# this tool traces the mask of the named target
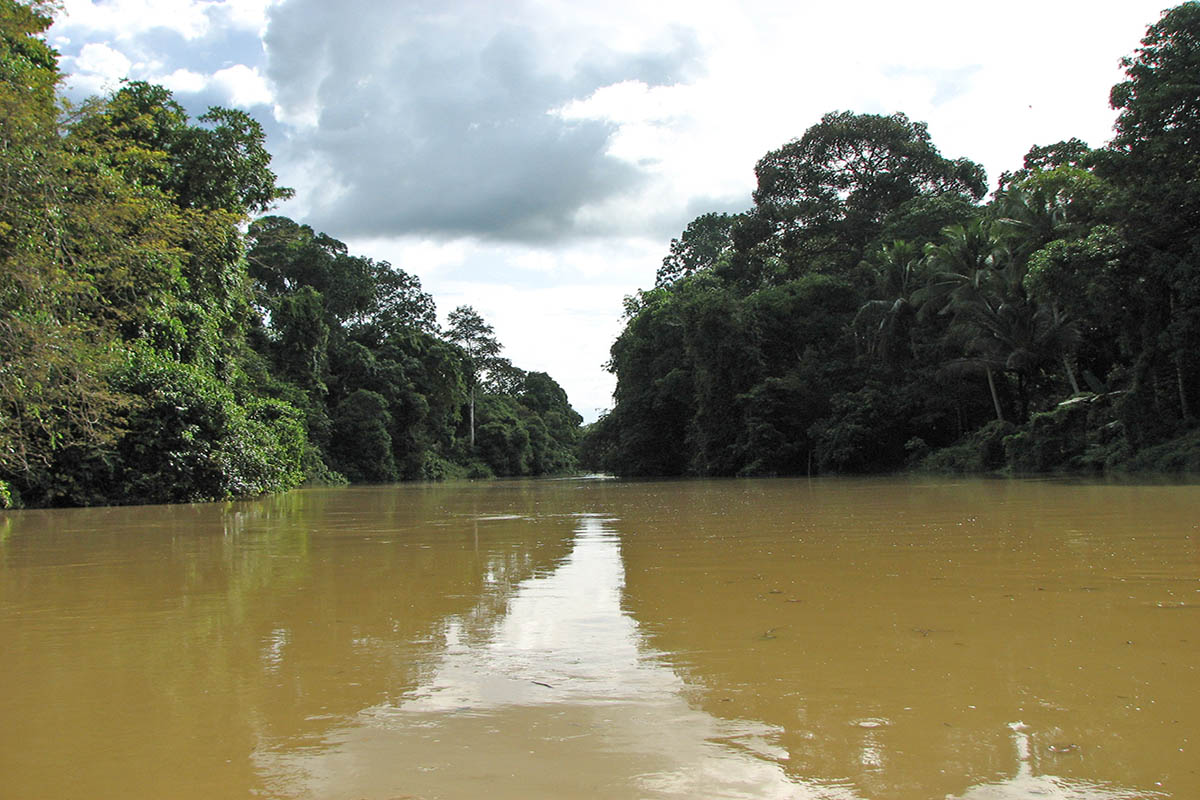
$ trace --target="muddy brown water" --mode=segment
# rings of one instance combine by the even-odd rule
[[[0,798],[305,798],[339,800],[414,798],[783,798],[850,800],[928,800],[1200,798],[1200,486],[1016,480],[840,479],[643,482],[574,479],[307,490],[241,503],[0,513]]]

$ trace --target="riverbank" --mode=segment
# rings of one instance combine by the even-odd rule
[[[911,442],[913,453],[904,471],[944,474],[971,474],[997,472],[1016,474],[1062,473],[1095,474],[1120,473],[1200,473],[1200,429],[1186,430],[1152,443],[1134,443],[1129,434],[1130,425],[1124,417],[1118,393],[1078,395],[1049,411],[1033,414],[1028,422],[1020,426],[1002,421],[994,421],[947,447],[932,450]]]

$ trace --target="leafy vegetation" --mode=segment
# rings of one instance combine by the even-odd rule
[[[199,501],[280,491],[307,481],[386,481],[467,474],[541,474],[574,469],[580,419],[549,375],[523,372],[504,359],[488,325],[469,308],[453,312],[451,332],[439,331],[433,302],[414,277],[386,263],[352,255],[344,243],[281,216],[253,218],[292,193],[276,183],[260,124],[241,111],[214,107],[193,120],[163,87],[130,81],[111,94],[71,108],[58,97],[58,56],[41,38],[51,21],[48,3],[0,2],[0,506]],[[470,318],[476,332],[465,338],[454,321]],[[473,417],[480,402],[479,443]]]
[[[591,466],[624,474],[752,475],[928,469],[940,471],[1195,468],[1200,389],[1200,94],[1200,3],[1190,1],[1164,13],[1124,64],[1127,79],[1112,89],[1111,105],[1119,112],[1112,144],[1095,152],[1077,139],[1030,149],[1022,170],[1000,177],[1000,189],[984,202],[984,171],[971,161],[944,158],[923,125],[905,117],[837,112],[759,161],[753,207],[742,214],[702,214],[671,245],[653,287],[626,299],[626,327],[610,351],[617,384],[614,409],[589,429],[582,451]]]
[[[903,116],[836,112],[757,162],[753,207],[741,214],[704,213],[672,241],[653,286],[626,299],[626,328],[611,348],[616,406],[581,438],[580,420],[551,376],[514,367],[486,321],[470,306],[452,310],[445,332],[417,278],[388,263],[352,254],[343,242],[284,216],[262,216],[291,191],[276,182],[260,125],[241,111],[214,107],[195,119],[162,87],[136,81],[73,108],[58,96],[58,56],[41,38],[51,22],[49,3],[0,0],[0,506],[198,501],[282,490],[306,481],[378,481],[566,472],[584,464],[623,474],[755,475],[885,471],[1192,469],[1200,462],[1200,150],[1200,1],[1166,11],[1123,65],[1127,76],[1110,94],[1118,114],[1113,141],[1096,151],[1076,139],[1029,149],[1023,169],[1003,176],[991,197],[980,165],[940,155],[925,125]]]

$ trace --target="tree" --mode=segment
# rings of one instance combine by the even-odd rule
[[[165,87],[141,81],[127,81],[83,123],[89,137],[102,144],[118,143],[126,152],[121,166],[133,180],[153,185],[170,194],[181,207],[232,212],[240,216],[262,213],[275,204],[294,195],[291,189],[278,186],[270,166],[271,156],[265,148],[265,134],[260,124],[243,111],[212,106],[193,123],[186,112]]]
[[[692,363],[685,346],[685,328],[681,314],[681,302],[678,296],[664,289],[655,289],[627,299],[626,306],[628,317],[625,327],[611,347],[607,369],[616,375],[615,407],[606,419],[605,429],[614,432],[613,459],[607,466],[623,474],[640,475],[682,474],[688,465],[687,433],[694,407]]]
[[[531,435],[532,452],[531,473],[536,474],[562,473],[573,469],[577,463],[576,451],[580,436],[581,416],[570,406],[566,392],[551,376],[543,372],[530,372],[525,375],[523,387],[517,401],[529,411],[527,425]]]
[[[372,319],[376,321],[388,332],[395,332],[401,328],[411,328],[432,334],[437,332],[436,309],[432,297],[423,291],[420,279],[383,261],[375,263],[374,275],[375,293],[371,314]]]
[[[1165,409],[1157,386],[1164,383],[1162,372],[1172,373],[1176,408],[1170,414],[1190,425],[1200,396],[1200,310],[1195,299],[1200,297],[1200,149],[1200,97],[1196,77],[1200,72],[1200,2],[1187,2],[1167,11],[1147,32],[1135,54],[1122,60],[1127,79],[1113,87],[1109,102],[1118,112],[1115,136],[1100,167],[1119,188],[1125,205],[1124,226],[1131,250],[1126,271],[1127,290],[1141,298],[1135,317],[1142,344],[1135,365],[1134,398],[1145,397],[1153,406],[1142,418],[1161,420]]]
[[[868,355],[879,358],[884,364],[912,358],[910,329],[917,312],[916,296],[925,285],[925,263],[920,247],[903,240],[877,248],[869,256],[865,264],[875,276],[874,298],[861,305],[852,324],[865,341]]]
[[[241,110],[213,107],[197,119],[200,125],[187,127],[182,131],[175,148],[169,151],[177,165],[174,186],[180,204],[185,207],[220,209],[248,215],[264,213],[278,201],[293,197],[294,190],[276,185],[276,176],[269,168],[271,157],[264,147],[265,134],[260,123]]]
[[[419,279],[388,263],[350,254],[348,246],[339,240],[283,216],[264,216],[251,223],[247,233],[249,272],[268,306],[275,299],[308,286],[321,294],[330,323],[358,325],[374,323],[390,332],[406,327],[436,332],[436,313],[432,298],[422,291]]]
[[[1096,160],[1097,154],[1084,142],[1076,137],[1049,145],[1031,147],[1023,158],[1023,168],[1014,172],[1005,172],[1000,176],[999,183],[1000,189],[1004,190],[1014,183],[1022,182],[1039,172],[1044,172],[1067,166],[1082,170],[1090,169]]]
[[[494,336],[494,329],[468,304],[456,308],[448,316],[449,327],[446,333],[448,339],[461,347],[464,353],[467,369],[469,400],[469,441],[474,450],[476,436],[475,425],[475,409],[476,391],[481,382],[481,378],[491,371],[502,347]]]
[[[50,502],[166,503],[226,499],[291,489],[303,479],[301,462],[306,443],[299,412],[288,404],[271,400],[239,398],[235,392],[208,371],[194,365],[180,363],[135,342],[118,378],[118,387],[139,399],[127,422],[127,430],[117,443],[116,458],[106,453],[66,472],[75,482],[70,496],[50,496]]]
[[[680,237],[671,241],[669,254],[663,260],[656,277],[656,287],[667,286],[700,270],[712,268],[733,250],[732,230],[741,216],[721,213],[707,213],[689,223]]]
[[[15,503],[14,490],[26,489],[30,500],[52,471],[52,465],[67,449],[109,447],[120,433],[122,412],[129,399],[111,387],[108,378],[120,362],[120,350],[112,334],[97,320],[94,313],[101,301],[87,273],[90,265],[68,258],[70,226],[87,213],[70,190],[72,159],[60,136],[56,90],[60,76],[57,53],[40,37],[51,24],[51,3],[24,3],[0,0],[0,495]],[[105,190],[120,190],[119,182],[107,177]]]
[[[930,140],[926,125],[899,113],[888,116],[831,111],[801,137],[764,156],[756,165],[757,187],[753,195],[757,213],[769,220],[782,249],[804,259],[811,268],[843,273],[858,264],[868,243],[877,235],[888,213],[921,194],[956,194],[978,200],[987,188],[982,167],[966,159],[950,160],[942,156]]]
[[[1005,418],[996,383],[998,373],[1009,373],[1016,377],[1021,421],[1029,415],[1029,388],[1039,369],[1055,361],[1062,364],[1074,390],[1078,390],[1068,356],[1078,342],[1078,325],[1053,301],[1040,302],[1028,292],[1026,281],[1029,265],[1028,251],[1038,242],[1042,225],[1004,227],[983,217],[966,226],[947,227],[942,243],[928,246],[926,258],[935,273],[932,281],[917,295],[929,310],[953,316],[950,334],[958,340],[968,359],[960,363],[984,369],[998,421]],[[1018,235],[1022,231],[1033,238],[1033,244],[1025,245]],[[1004,206],[1003,195],[995,205]]]
[[[273,349],[278,373],[312,395],[319,396],[325,394],[330,328],[327,323],[320,293],[308,285],[295,292],[280,298],[273,308],[271,323],[277,337]]]
[[[253,221],[247,233],[249,274],[254,279],[268,306],[277,299],[308,287],[320,294],[328,323],[333,325],[366,319],[374,308],[376,288],[375,280],[376,266],[370,259],[350,255],[347,244],[285,217],[267,216]]]
[[[378,393],[360,388],[338,404],[333,415],[332,459],[334,467],[353,482],[390,482],[397,480],[398,476],[392,448],[393,444],[389,429],[392,422],[386,399]]]
[[[1160,20],[1149,28],[1134,56],[1121,59],[1128,79],[1112,87],[1109,104],[1120,113],[1115,124],[1116,136],[1111,144],[1112,148],[1143,158],[1162,158],[1180,172],[1200,160],[1200,155],[1180,149],[1182,145],[1195,142],[1196,135],[1200,130],[1200,92],[1196,92],[1195,77],[1200,67],[1200,3],[1194,0],[1181,4],[1165,12]]]

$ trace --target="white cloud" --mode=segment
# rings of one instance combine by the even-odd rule
[[[59,24],[72,28],[106,33],[120,40],[126,40],[151,30],[162,29],[173,31],[187,40],[199,38],[209,31],[210,20],[208,12],[213,4],[196,0],[65,0]]]
[[[151,31],[162,30],[171,31],[190,41],[213,34],[221,34],[229,30],[247,30],[260,35],[266,28],[269,9],[280,0],[64,0],[57,24],[63,27],[108,34],[118,40],[129,40]]]
[[[219,5],[233,27],[251,30],[261,35],[266,30],[269,10],[272,6],[277,4],[280,0],[226,0]]]
[[[83,46],[78,54],[72,61],[71,83],[84,89],[90,94],[99,93],[117,85],[121,79],[127,77],[133,65],[132,61],[121,52],[103,43],[90,43]]]
[[[272,105],[273,95],[265,78],[257,69],[248,67],[243,64],[236,64],[218,71],[211,76],[211,85],[227,97],[230,104],[237,107],[248,108],[258,105]]]
[[[207,87],[209,80],[206,76],[188,69],[178,69],[173,72],[158,79],[157,82],[173,92],[201,92]]]
[[[683,85],[661,86],[650,86],[639,80],[627,80],[598,88],[585,99],[575,99],[553,112],[566,119],[604,118],[617,123],[665,123],[680,115],[687,107],[686,99],[681,102],[681,95],[688,88]]]
[[[247,109],[262,105],[270,106],[273,99],[269,86],[259,71],[242,64],[235,64],[208,75],[190,69],[180,68],[164,75],[155,64],[136,64],[122,53],[102,44],[87,44],[73,61],[74,71],[70,79],[73,86],[90,94],[99,94],[115,88],[121,80],[128,77],[157,83],[177,94],[209,94],[214,103]]]

